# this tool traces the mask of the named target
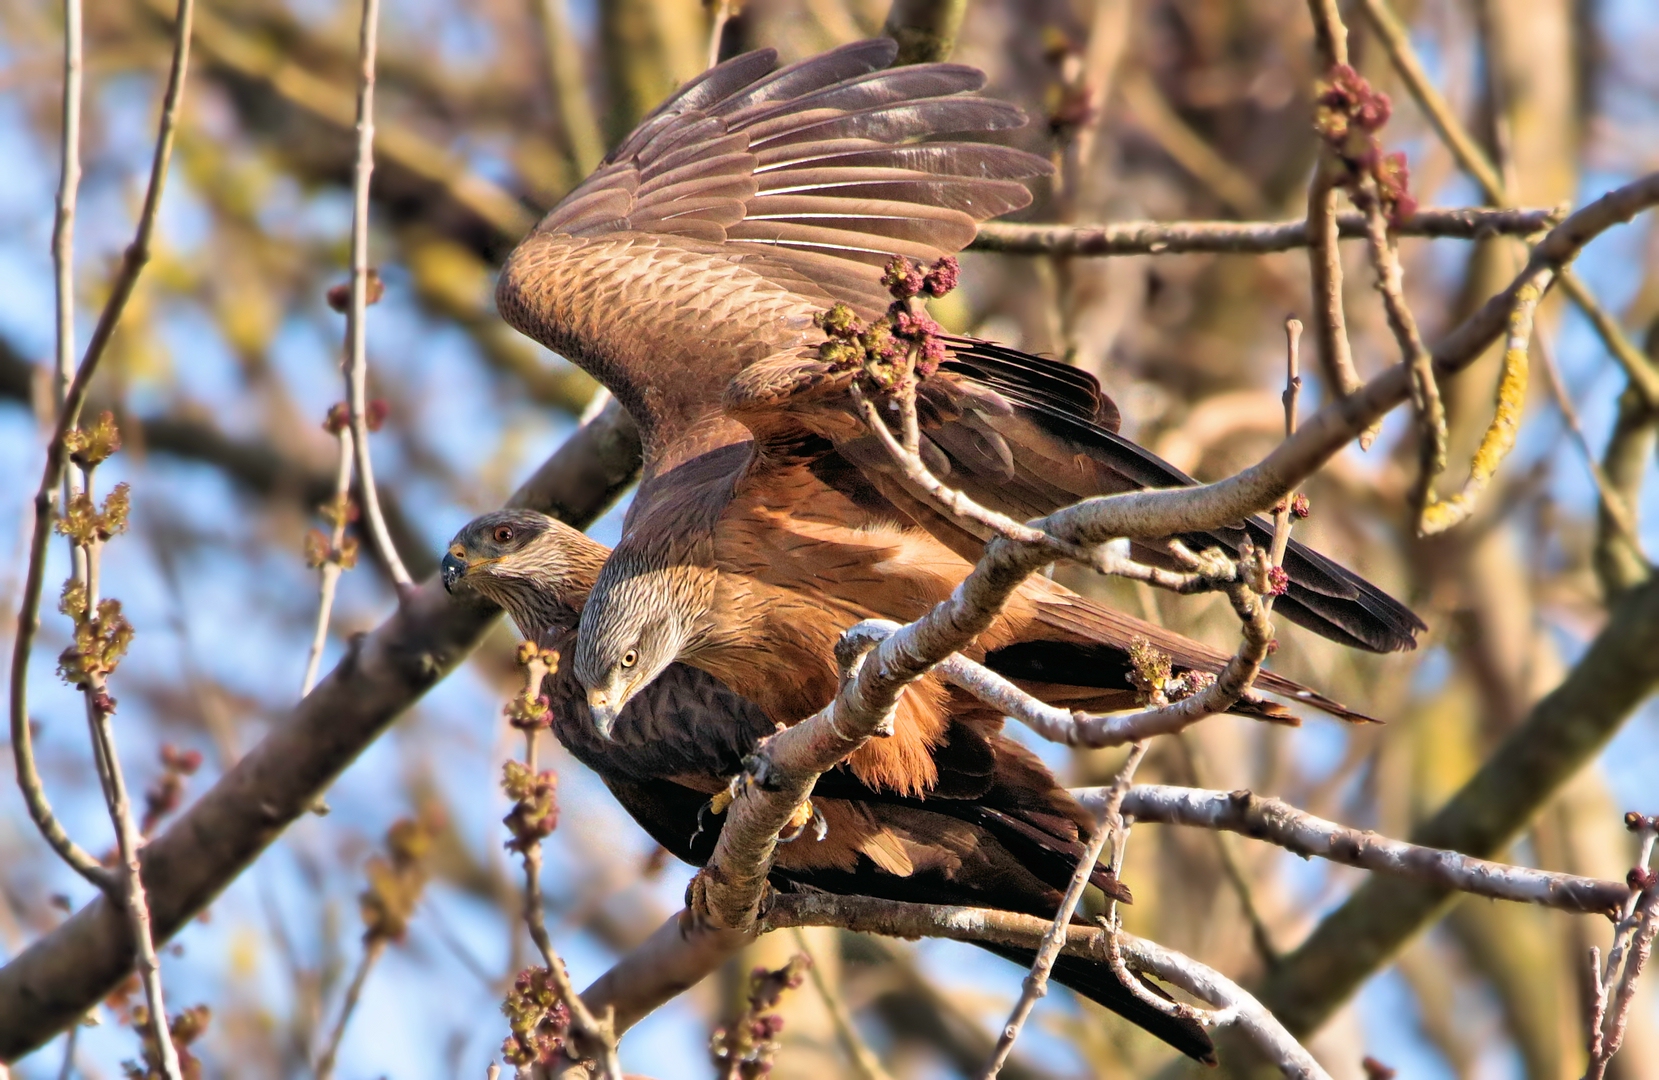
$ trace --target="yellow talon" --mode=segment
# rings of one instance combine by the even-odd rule
[[[815,812],[813,805],[809,798],[797,806],[786,827],[786,834],[797,834],[812,822]]]
[[[739,774],[729,783],[727,787],[713,795],[709,801],[708,807],[711,812],[717,815],[724,813],[734,800],[744,779],[744,774]]]

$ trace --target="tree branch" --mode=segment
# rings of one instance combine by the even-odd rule
[[[1486,858],[1502,851],[1540,810],[1606,743],[1631,713],[1659,687],[1659,581],[1650,581],[1627,592],[1612,608],[1610,619],[1564,682],[1537,704],[1526,719],[1440,811],[1414,831],[1412,843]],[[1374,972],[1442,912],[1455,892],[1447,885],[1376,876],[1366,881],[1297,948],[1267,980],[1259,996],[1293,1033],[1306,1034],[1316,1030]]]
[[[1134,221],[1094,225],[1058,225],[991,222],[981,224],[970,249],[1015,254],[1040,254],[1094,256],[1185,254],[1189,253],[1260,254],[1286,251],[1308,246],[1310,233],[1306,219],[1275,222],[1200,221],[1188,222]],[[1553,209],[1512,210],[1476,208],[1420,209],[1394,231],[1400,236],[1475,240],[1498,235],[1529,236],[1556,226],[1567,213],[1565,206]],[[1348,240],[1366,238],[1366,217],[1355,210],[1336,214],[1337,235]]]
[[[1136,785],[1124,801],[1124,813],[1141,822],[1177,824],[1238,833],[1276,845],[1305,858],[1315,856],[1348,865],[1491,898],[1534,904],[1578,914],[1615,914],[1632,894],[1626,883],[1513,866],[1395,840],[1319,818],[1273,798],[1263,798],[1245,790],[1226,792],[1159,785]],[[1100,805],[1104,800],[1106,788],[1074,789],[1073,794],[1086,806]]]

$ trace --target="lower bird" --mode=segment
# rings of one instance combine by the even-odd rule
[[[1095,824],[1034,755],[1001,732],[1002,717],[959,692],[953,693],[947,735],[929,750],[933,783],[924,791],[906,794],[868,785],[847,769],[833,770],[818,781],[811,803],[828,828],[779,847],[769,881],[782,891],[813,890],[910,902],[986,907],[1052,918]],[[757,742],[775,729],[760,708],[701,670],[675,663],[629,701],[603,736],[590,721],[585,693],[565,662],[545,683],[557,739],[599,776],[628,813],[662,846],[688,864],[701,867],[712,854],[722,818],[706,813],[710,797],[725,789]],[[482,515],[457,533],[442,562],[443,582],[451,592],[473,591],[506,609],[526,639],[567,654],[588,595],[609,549],[539,512],[513,510]],[[1201,1025],[1158,1011],[1120,983],[1107,964],[1062,956],[1055,969],[1055,979],[1119,1014],[1191,1057],[1213,1063],[1213,1045]],[[1128,900],[1128,891],[1102,869],[1092,881],[1113,897]],[[1029,967],[1033,954],[985,945],[1003,957]]]

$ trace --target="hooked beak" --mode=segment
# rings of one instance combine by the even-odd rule
[[[453,593],[456,585],[465,575],[469,568],[469,564],[464,555],[457,546],[451,548],[441,561],[441,579],[446,592]]]
[[[620,711],[620,707],[612,704],[610,696],[605,690],[589,690],[588,695],[588,703],[594,726],[597,732],[603,739],[610,741],[613,728]]]

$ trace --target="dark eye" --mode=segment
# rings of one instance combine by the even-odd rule
[[[501,525],[496,527],[493,533],[494,540],[498,543],[505,543],[510,542],[513,538],[514,532],[511,526],[505,525]]]
[[[623,656],[621,660],[621,666],[625,668],[632,668],[638,661],[638,651],[634,649],[629,649]]]

